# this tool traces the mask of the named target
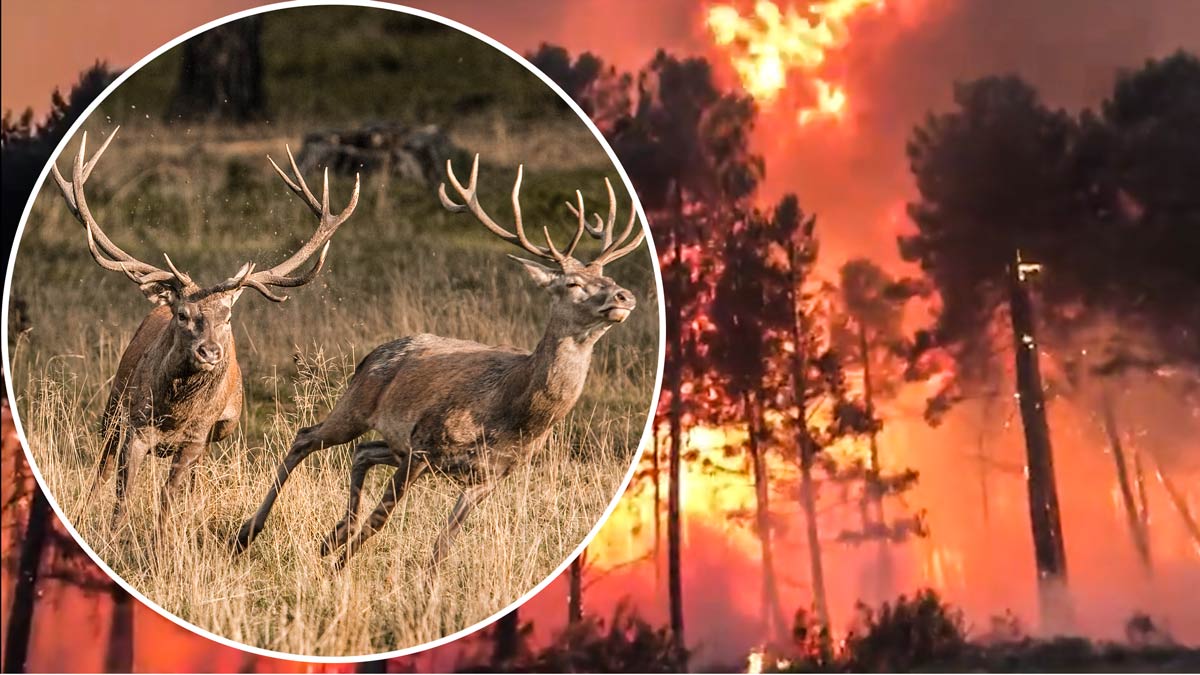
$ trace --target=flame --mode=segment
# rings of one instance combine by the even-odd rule
[[[789,6],[785,9],[770,0],[761,0],[754,5],[752,13],[743,16],[733,5],[719,4],[709,8],[706,22],[716,45],[726,49],[731,63],[747,93],[763,105],[771,105],[777,101],[795,72],[804,83],[805,97],[811,102],[797,110],[797,121],[803,126],[819,120],[840,121],[846,112],[848,98],[845,88],[823,72],[830,52],[844,46],[849,40],[849,21],[867,7],[880,11],[885,7],[885,0],[827,0],[810,3],[801,7]]]
[[[764,652],[761,647],[751,651],[747,658],[747,674],[759,674],[763,672],[763,660]]]

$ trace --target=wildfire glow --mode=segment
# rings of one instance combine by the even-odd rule
[[[745,90],[762,104],[773,104],[787,87],[794,73],[807,89],[806,101],[798,111],[796,120],[801,124],[808,124],[821,119],[837,121],[843,117],[847,106],[846,90],[823,72],[829,52],[845,45],[849,38],[848,21],[866,8],[883,9],[886,0],[825,0],[784,9],[770,0],[759,0],[750,14],[744,15],[733,5],[721,4],[710,7],[706,23],[716,44],[726,50]]]

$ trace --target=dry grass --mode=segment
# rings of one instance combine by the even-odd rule
[[[310,460],[288,483],[261,538],[239,559],[229,557],[224,541],[255,508],[297,429],[321,419],[343,389],[358,359],[378,343],[416,331],[532,348],[546,310],[544,297],[504,255],[507,246],[478,232],[481,228],[445,216],[426,190],[373,179],[364,182],[364,202],[336,239],[320,280],[279,307],[248,293],[235,309],[234,324],[247,398],[238,435],[211,448],[168,530],[157,541],[152,533],[167,461],[152,458],[144,463],[129,505],[130,521],[120,532],[111,530],[112,485],[89,493],[99,449],[98,420],[121,350],[149,306],[127,280],[101,270],[88,258],[81,231],[49,189],[43,190],[22,242],[12,287],[29,311],[12,319],[9,334],[18,411],[35,458],[57,501],[89,545],[132,586],[169,611],[207,630],[246,644],[305,655],[366,654],[412,646],[458,631],[495,613],[539,583],[579,544],[607,506],[628,469],[646,421],[655,373],[657,314],[648,252],[614,265],[610,273],[639,296],[640,310],[599,343],[583,398],[535,462],[516,471],[469,518],[450,556],[435,577],[422,570],[458,491],[446,477],[428,476],[407,494],[382,532],[339,574],[318,553],[319,539],[339,520],[348,490],[348,449],[332,448]],[[209,284],[231,273],[244,259],[275,260],[313,227],[302,207],[281,188],[246,131],[224,140],[211,131],[182,145],[151,127],[122,131],[90,181],[93,210],[110,235],[134,255],[151,261],[162,251]],[[600,204],[601,175],[615,173],[602,163],[577,162],[577,166],[526,175],[527,221],[564,223],[560,199],[580,184],[592,203]],[[513,156],[533,154],[543,141],[506,132],[490,149],[484,135],[467,149]],[[483,175],[498,214],[512,175],[507,167]],[[385,470],[378,469],[369,481],[364,508],[381,492]],[[335,209],[348,195],[350,178],[332,180]]]

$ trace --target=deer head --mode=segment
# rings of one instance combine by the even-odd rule
[[[439,198],[444,208],[452,212],[469,211],[477,220],[498,237],[553,265],[549,266],[536,261],[510,255],[509,257],[521,264],[534,282],[551,295],[551,322],[587,333],[599,332],[625,320],[636,306],[635,296],[603,273],[603,266],[632,252],[644,239],[644,232],[639,228],[635,237],[626,243],[636,224],[636,211],[631,204],[629,220],[620,235],[614,238],[614,227],[617,215],[616,198],[611,183],[605,179],[609,202],[607,219],[594,212],[595,225],[588,222],[581,192],[576,190],[576,204],[566,203],[577,220],[575,234],[565,249],[561,251],[554,243],[546,226],[542,228],[546,247],[532,243],[525,234],[519,198],[524,166],[519,166],[512,192],[515,234],[497,223],[484,211],[477,198],[479,158],[476,154],[467,185],[463,186],[454,174],[451,163],[447,161],[447,175],[450,183],[463,201],[461,205],[449,199],[444,182],[439,187]],[[598,256],[589,262],[580,261],[573,256],[584,232],[603,243]]]
[[[271,301],[282,302],[288,297],[274,294],[269,287],[297,287],[309,283],[323,267],[331,238],[337,229],[354,212],[359,196],[358,178],[348,206],[336,216],[329,211],[328,170],[325,174],[323,197],[319,202],[306,185],[288,148],[287,152],[295,178],[294,182],[268,157],[271,164],[290,189],[303,198],[320,223],[311,239],[288,259],[268,270],[256,271],[253,263],[247,262],[232,276],[214,285],[202,286],[176,267],[164,252],[167,270],[136,259],[112,242],[95,220],[87,204],[84,186],[96,164],[116,134],[115,130],[92,157],[85,162],[87,134],[83,134],[73,165],[71,181],[64,180],[56,165],[52,165],[52,175],[73,215],[85,226],[89,251],[97,263],[104,269],[121,272],[138,286],[147,299],[156,305],[169,307],[171,314],[169,333],[172,353],[194,371],[211,371],[223,366],[232,350],[232,332],[230,323],[232,308],[244,289],[252,288]],[[315,263],[306,273],[291,275],[319,249],[320,253]]]

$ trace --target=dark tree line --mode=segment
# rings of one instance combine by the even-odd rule
[[[114,80],[118,73],[100,61],[81,74],[78,81],[65,96],[56,88],[51,95],[49,111],[39,122],[31,108],[15,116],[11,110],[6,110],[0,123],[0,170],[2,174],[3,214],[4,229],[8,232],[14,232],[39,174],[49,159],[54,149],[87,106]]]

